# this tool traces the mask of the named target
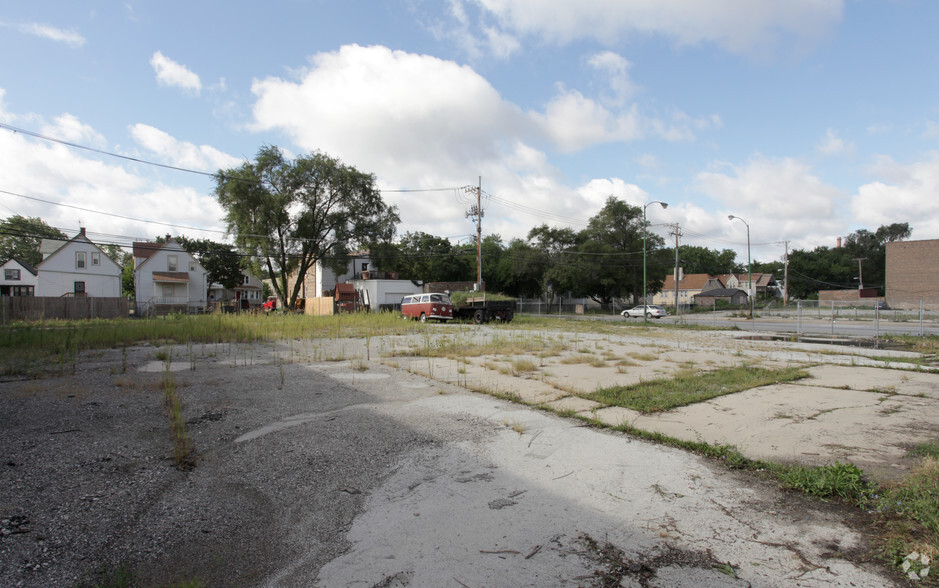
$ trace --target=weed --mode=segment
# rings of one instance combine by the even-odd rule
[[[565,365],[586,364],[591,364],[597,361],[597,357],[588,353],[577,353],[579,354],[565,356],[560,361],[560,363]]]
[[[517,359],[512,361],[512,367],[513,375],[517,375],[527,373],[531,373],[537,370],[537,365],[533,361],[526,359]]]
[[[367,371],[369,368],[367,361],[364,361],[360,359],[356,359],[351,364],[351,368],[353,371],[362,372]]]
[[[619,386],[601,389],[584,396],[610,406],[620,406],[646,413],[660,412],[706,400],[716,397],[779,382],[786,382],[808,377],[808,372],[797,368],[770,369],[742,366],[698,374],[683,372],[670,379],[658,379],[645,381],[629,386]]]
[[[926,457],[939,458],[939,439],[935,439],[918,445],[911,450],[909,455],[916,456],[921,456]]]
[[[173,453],[174,461],[179,469],[190,469],[196,465],[196,454],[188,435],[182,409],[182,402],[177,392],[177,386],[174,374],[167,369],[163,374],[162,382],[164,391],[164,406],[170,421],[170,429],[173,442]]]
[[[633,352],[626,354],[630,357],[638,361],[654,361],[658,359],[658,356],[650,353],[636,352]]]
[[[822,498],[839,497],[857,503],[861,501],[867,494],[869,487],[863,476],[863,472],[856,466],[850,463],[843,464],[837,462],[819,467],[800,466],[773,466],[773,471],[785,486]]]

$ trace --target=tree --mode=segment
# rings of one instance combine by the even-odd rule
[[[396,257],[392,260],[384,261],[379,264],[382,269],[398,272],[401,278],[430,282],[443,281],[459,281],[466,280],[469,274],[469,261],[462,251],[456,250],[448,239],[421,232],[407,232],[396,245]]]
[[[578,234],[569,228],[550,227],[544,224],[530,230],[528,234],[528,240],[532,247],[539,252],[540,259],[536,258],[535,262],[543,268],[540,276],[541,290],[549,296],[547,302],[549,310],[556,295],[575,291],[578,287],[578,264],[576,259],[570,255],[576,252],[578,244]]]
[[[176,238],[185,251],[198,260],[201,265],[206,269],[208,284],[217,283],[228,289],[233,289],[242,283],[242,271],[245,267],[244,258],[229,244],[215,242],[208,239],[194,239],[181,236]]]
[[[719,251],[700,246],[682,245],[679,248],[679,258],[685,274],[706,274],[713,276],[731,273],[736,269],[735,259],[737,254],[731,249],[723,249]],[[664,249],[672,261],[670,265],[674,265],[674,248]]]
[[[642,297],[643,269],[643,238],[644,232],[642,207],[634,206],[610,196],[602,209],[588,221],[588,226],[579,236],[580,243],[578,264],[581,271],[582,293],[599,302],[606,303],[617,297]],[[665,276],[673,265],[674,257],[669,260],[657,252],[665,242],[658,234],[646,233],[645,244],[648,292],[657,292],[661,287]]]
[[[497,277],[502,292],[514,296],[523,296],[537,297],[543,292],[542,277],[546,267],[546,259],[541,251],[522,239],[513,239],[500,257],[496,270]]]
[[[295,308],[303,277],[320,259],[333,269],[352,249],[367,247],[374,243],[392,240],[399,219],[396,208],[385,204],[375,186],[375,178],[321,152],[288,160],[277,146],[264,146],[259,151],[254,162],[248,162],[236,168],[219,171],[216,177],[216,196],[226,212],[226,221],[238,247],[260,259],[271,277],[275,293],[291,308]],[[290,288],[291,276],[298,277]]]
[[[810,296],[821,289],[842,289],[857,288],[862,277],[864,287],[883,288],[885,278],[886,243],[903,240],[909,237],[912,231],[907,223],[896,223],[879,227],[875,232],[864,229],[860,229],[845,237],[842,248],[818,247],[812,251],[794,250],[789,256],[789,292],[795,298]]]
[[[5,261],[14,257],[34,266],[39,264],[42,260],[40,245],[42,239],[54,239],[59,240],[64,244],[68,239],[67,235],[61,231],[50,226],[38,217],[24,217],[20,215],[13,215],[0,222],[0,261]]]

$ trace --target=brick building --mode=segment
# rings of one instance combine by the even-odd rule
[[[939,239],[928,240],[887,242],[886,247],[886,255],[885,296],[887,303],[891,308],[907,309],[918,309],[922,303],[926,309],[939,310]]]

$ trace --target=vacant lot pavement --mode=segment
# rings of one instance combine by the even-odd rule
[[[890,573],[864,562],[868,547],[852,512],[835,510],[677,450],[587,428],[581,424],[367,361],[311,362],[323,352],[294,345],[174,347],[172,363],[156,361],[157,349],[147,347],[82,356],[75,375],[0,384],[0,408],[4,415],[0,477],[0,585],[83,586],[129,579],[136,585],[162,585],[196,578],[210,586],[748,586],[892,586]],[[162,406],[167,368],[183,404],[187,427],[200,461],[188,472],[174,467],[168,419]]]

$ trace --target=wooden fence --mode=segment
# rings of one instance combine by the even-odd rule
[[[77,297],[36,297],[32,296],[12,297],[5,296],[0,298],[0,324],[5,325],[12,321],[22,320],[29,321],[60,319],[80,319],[129,317],[129,304],[127,298]]]

